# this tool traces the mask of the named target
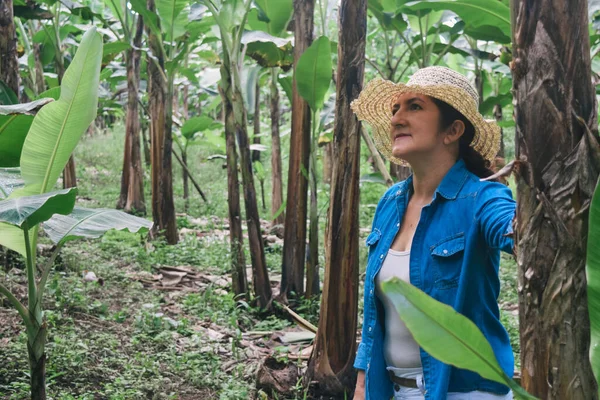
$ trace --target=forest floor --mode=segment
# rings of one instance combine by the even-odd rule
[[[200,149],[193,149],[189,157],[194,175],[210,201],[207,205],[192,191],[188,214],[178,214],[179,244],[170,247],[160,240],[150,241],[143,235],[112,231],[99,240],[72,242],[66,245],[50,276],[44,303],[49,330],[47,350],[47,382],[49,399],[247,399],[257,397],[256,378],[261,361],[270,356],[297,369],[301,378],[310,352],[310,334],[298,327],[293,317],[276,303],[274,314],[265,316],[246,303],[238,304],[229,290],[229,250],[227,226],[226,173],[221,160],[204,161],[209,154]],[[87,207],[114,207],[119,194],[123,136],[121,126],[113,132],[84,138],[76,150],[79,191],[78,204]],[[0,299],[0,399],[26,399],[29,394],[26,336],[17,312]],[[501,266],[501,295],[502,321],[507,328],[518,360],[518,330],[516,264],[510,257],[503,255]],[[375,183],[363,183],[361,187],[361,241],[368,233],[375,206],[385,187]],[[273,288],[276,292],[280,278],[282,241],[272,235],[267,235],[266,256]],[[0,271],[0,280],[22,299],[26,298],[26,273],[17,261],[6,271]],[[314,300],[303,300],[293,309],[304,318],[317,326],[319,302]],[[298,377],[287,395],[272,397],[270,392],[258,397],[300,399],[310,398]],[[174,167],[174,185],[177,211],[184,209],[180,167]],[[319,194],[322,226],[326,218],[328,189],[322,184]],[[365,267],[366,252],[361,245],[361,281]],[[268,179],[264,186],[268,197],[270,186]],[[269,220],[269,211],[264,211],[261,218]],[[363,162],[364,173],[368,173],[368,163]],[[263,152],[263,160],[269,160],[270,155]],[[150,204],[148,191],[145,203]],[[146,183],[150,179],[146,168]]]

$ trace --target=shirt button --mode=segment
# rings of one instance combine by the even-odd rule
[[[401,226],[400,225],[400,223],[397,223],[397,227]]]
[[[443,252],[443,254],[447,254],[448,252],[448,250],[444,249]]]
[[[373,295],[373,290],[370,290],[370,295]]]
[[[383,253],[381,256],[380,254],[380,259],[383,259],[384,257]]]
[[[370,333],[372,331],[372,327],[369,327],[368,330]]]

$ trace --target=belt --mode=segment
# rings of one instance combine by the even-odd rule
[[[419,387],[416,380],[417,379],[399,377],[395,375],[392,371],[389,371],[390,380],[394,383],[398,384],[399,385],[405,387],[418,389]]]

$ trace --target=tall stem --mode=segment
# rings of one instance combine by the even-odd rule
[[[22,228],[24,236],[25,245],[26,253],[26,264],[28,279],[28,305],[29,311],[33,316],[37,323],[41,324],[41,313],[38,313],[39,307],[36,307],[37,301],[37,293],[35,277],[35,271],[33,259],[32,254],[32,250],[29,235],[28,223],[26,221]]]

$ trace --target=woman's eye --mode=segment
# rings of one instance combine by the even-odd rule
[[[421,109],[421,106],[415,103],[412,103],[410,107],[411,110],[417,110]]]

